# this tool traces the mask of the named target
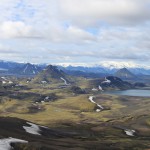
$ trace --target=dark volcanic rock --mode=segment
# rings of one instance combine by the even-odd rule
[[[124,81],[121,79],[117,77],[113,76],[109,76],[104,79],[107,81],[108,79],[109,82],[102,82],[101,85],[104,89],[110,88],[117,89],[128,89],[133,88],[133,85],[131,83]]]

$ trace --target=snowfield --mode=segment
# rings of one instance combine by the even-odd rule
[[[30,124],[30,127],[26,126],[23,126],[23,127],[26,131],[28,133],[36,135],[41,135],[40,132],[41,131],[39,126],[35,124],[28,122],[27,123],[29,126]]]
[[[28,143],[28,141],[17,139],[13,138],[9,137],[11,138],[1,139],[0,140],[0,150],[11,150],[12,148],[10,144],[13,143]]]

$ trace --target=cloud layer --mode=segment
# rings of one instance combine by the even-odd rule
[[[1,0],[0,3],[1,12],[0,21],[0,53],[1,59],[7,59],[15,61],[29,61],[38,63],[73,62],[85,62],[85,63],[101,61],[129,61],[139,63],[145,63],[150,64],[150,54],[149,50],[150,46],[149,42],[150,38],[150,4],[149,0],[81,0],[43,0],[45,1],[37,0]],[[142,60],[148,60],[145,62]]]

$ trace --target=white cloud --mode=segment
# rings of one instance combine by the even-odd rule
[[[43,0],[45,1],[37,0],[1,0],[0,3],[1,12],[0,19],[0,43],[4,46],[0,47],[0,56],[3,58],[11,57],[9,59],[25,60],[29,60],[29,59],[43,62],[52,60],[67,61],[96,61],[100,59],[108,59],[112,60],[116,59],[129,60],[129,59],[134,61],[148,59],[150,56],[149,50],[150,46],[149,42],[150,38],[150,32],[149,28],[150,18],[150,4],[149,0],[72,0]],[[17,55],[13,53],[18,52]]]
[[[7,21],[0,24],[0,31],[1,35],[0,33],[0,38],[19,38],[28,37],[32,37],[32,27],[27,25],[23,22],[19,21],[15,22],[9,21]]]
[[[86,42],[95,41],[96,39],[93,35],[77,27],[71,26],[67,29],[68,37],[69,35],[68,39],[77,40],[82,40]]]
[[[150,11],[149,7],[150,3],[148,0],[139,1],[141,0],[91,0],[70,0],[59,0],[60,6],[61,9],[64,14],[65,17],[74,23],[77,23],[78,25],[85,26],[95,26],[100,24],[98,23],[104,22],[113,24],[118,25],[126,25],[133,24],[142,23],[150,19]]]

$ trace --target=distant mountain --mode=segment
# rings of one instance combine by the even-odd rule
[[[50,65],[45,68],[47,69],[45,69],[34,78],[33,82],[40,83],[64,83],[66,85],[70,84],[69,83],[69,76],[61,70],[59,69],[55,66]]]
[[[79,67],[79,66],[87,68],[88,67],[90,68],[95,67],[99,67],[113,69],[129,68],[149,68],[150,70],[150,66],[145,66],[137,64],[130,62],[122,62],[118,61],[120,62],[110,61],[101,61],[103,62],[91,63],[58,63],[57,65],[65,67],[73,66],[74,67]]]
[[[127,68],[130,72],[136,75],[150,75],[150,66],[138,65],[138,64],[123,62],[100,62],[102,63],[94,64],[87,64],[81,63],[83,64],[76,63],[78,64],[64,63],[58,64],[59,67],[63,67],[62,68],[67,70],[68,71],[81,71],[85,73],[93,73],[108,74],[106,75],[110,74],[113,75],[116,71],[123,68]]]
[[[9,61],[6,61],[0,60],[0,71],[7,71],[11,69],[16,67],[20,67],[24,65],[25,64],[13,62]]]
[[[129,68],[128,70],[130,71],[136,75],[150,75],[150,69],[140,68]]]
[[[123,69],[119,69],[114,75],[120,78],[125,79],[133,79],[137,77],[127,69],[125,68],[121,68]]]
[[[57,64],[58,68],[62,70],[66,73],[71,75],[78,76],[89,77],[94,78],[106,76],[110,75],[114,75],[118,69],[125,68],[129,70],[132,73],[139,76],[146,75],[150,75],[150,66],[145,66],[132,63],[120,62],[100,62],[102,63],[92,64],[85,63],[80,64],[80,63],[75,64],[67,63]],[[25,63],[19,63],[10,61],[6,61],[0,60],[0,74],[10,73],[11,74],[20,74],[20,72],[17,72],[17,68],[22,68],[27,64]],[[34,66],[39,67],[43,69],[48,65],[45,64],[39,64]],[[30,73],[34,75],[33,71],[34,73],[35,70],[36,73],[36,69],[35,69],[31,69]],[[13,72],[11,71],[14,70]]]
[[[9,72],[11,73],[23,75],[35,75],[39,73],[42,69],[42,68],[36,65],[35,65],[28,63],[26,64],[24,64],[24,65],[20,67],[16,67],[10,70]]]
[[[66,70],[75,71],[79,71],[91,73],[91,72],[94,73],[107,73],[107,69],[106,71],[105,68],[99,66],[97,67],[90,67],[76,66],[67,66],[69,67],[64,67],[61,69],[65,68]],[[59,67],[60,67],[60,66],[59,65]]]
[[[72,76],[80,77],[91,78],[98,78],[107,76],[111,74],[109,71],[104,68],[100,67],[92,67],[76,66],[66,66],[68,67],[61,66],[57,66],[58,68],[62,70],[66,73]]]
[[[100,73],[96,72],[97,73],[93,72],[89,72],[77,70],[68,70],[64,68],[61,69],[67,74],[71,76],[79,77],[90,78],[96,78],[105,77],[105,76],[110,74],[107,73],[102,73],[98,72]]]

